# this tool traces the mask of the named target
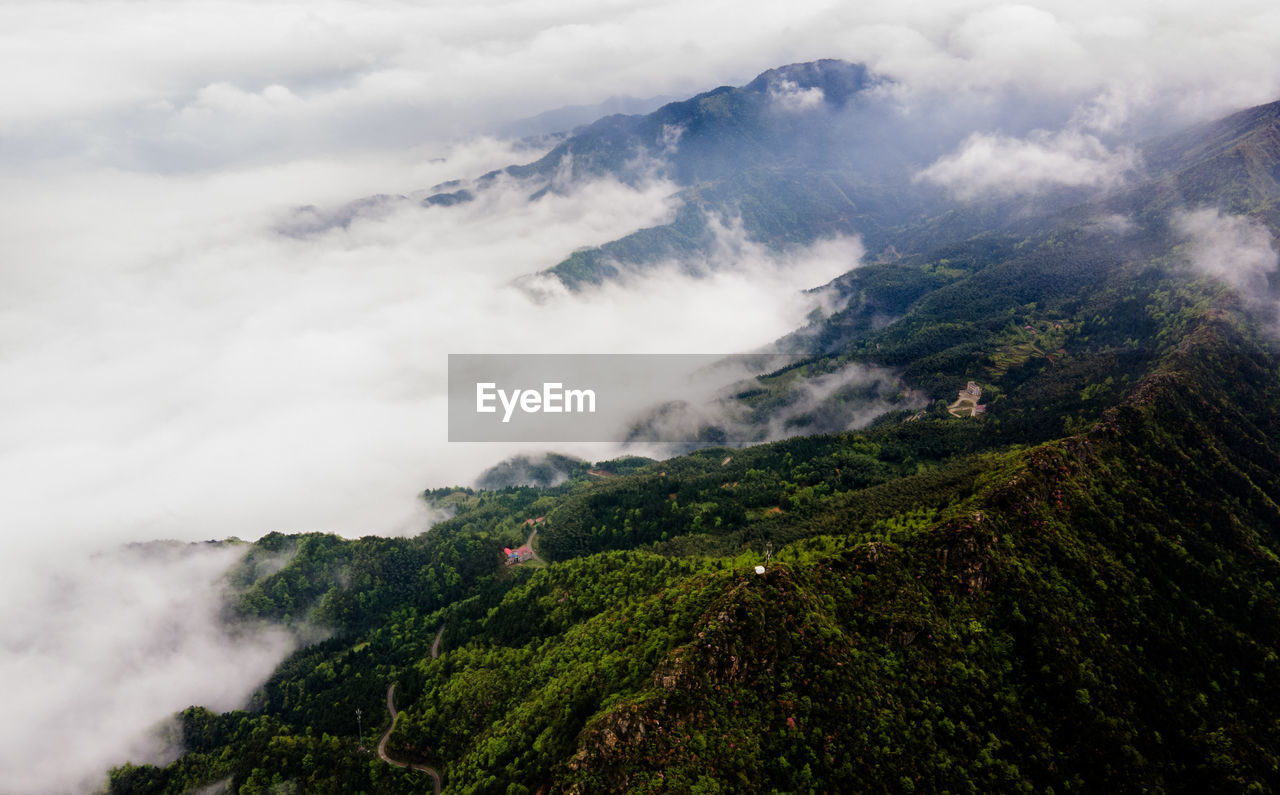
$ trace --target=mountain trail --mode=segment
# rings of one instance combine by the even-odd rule
[[[377,750],[379,758],[385,762],[394,766],[427,773],[433,778],[434,795],[440,795],[442,787],[442,780],[438,771],[431,767],[426,765],[402,762],[395,760],[387,754],[386,747],[399,715],[394,704],[394,696],[395,682],[388,687],[386,705],[391,718],[391,723],[379,742]],[[439,652],[439,648],[444,630],[442,625],[433,642],[431,648],[431,659],[437,659]]]

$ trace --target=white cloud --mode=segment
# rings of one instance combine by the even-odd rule
[[[664,154],[669,155],[674,154],[678,148],[679,142],[686,130],[683,126],[676,125],[664,124],[661,133],[659,143],[662,145]]]
[[[1265,225],[1246,216],[1227,214],[1215,208],[1200,208],[1195,210],[1176,213],[1173,220],[1175,229],[1187,238],[1186,253],[1193,268],[1200,274],[1223,281],[1235,288],[1249,302],[1262,300],[1268,293],[1268,276],[1275,272],[1280,262],[1272,235]]]
[[[456,136],[563,105],[590,103],[615,95],[687,94],[718,81],[751,76],[770,65],[806,57],[797,41],[776,39],[777,30],[822,13],[826,0],[806,0],[745,14],[724,0],[701,4],[614,2],[585,9],[578,3],[519,3],[491,0],[466,5],[381,3],[329,0],[306,4],[184,0],[172,3],[111,1],[91,4],[58,0],[8,5],[0,9],[0,66],[9,77],[0,114],[0,135],[10,160],[75,156],[133,168],[192,169],[260,159],[376,149]],[[731,27],[722,23],[729,13],[737,18]]]
[[[4,705],[13,718],[0,733],[0,775],[6,792],[24,795],[88,792],[105,783],[106,769],[125,760],[160,762],[173,752],[155,729],[175,711],[191,704],[204,704],[217,711],[244,707],[249,696],[294,645],[285,631],[263,629],[230,635],[221,622],[222,575],[244,549],[183,545],[154,545],[112,551],[90,557],[81,549],[38,560],[38,577],[31,571],[7,572],[6,596],[0,603],[0,680],[5,683]],[[22,587],[10,590],[15,576]]]
[[[1280,29],[1280,10],[1262,0],[1236,0],[1217,5],[1189,2],[1160,3],[1040,0],[1026,3],[979,2],[860,5],[839,9],[827,23],[830,40],[845,42],[844,52],[906,82],[910,91],[972,94],[978,102],[986,91],[1013,91],[1029,102],[1061,101],[1088,104],[1101,96],[1122,97],[1132,111],[1171,113],[1179,119],[1202,118],[1280,96],[1280,57],[1268,43]]]
[[[1262,0],[1236,0],[1207,6],[1202,3],[1005,2],[833,4],[826,0],[743,6],[722,0],[696,3],[619,0],[590,7],[560,1],[516,5],[500,0],[458,5],[321,1],[303,5],[277,2],[79,2],[55,0],[0,6],[1,150],[11,167],[38,159],[74,157],[132,168],[189,170],[307,155],[368,151],[460,135],[559,106],[597,102],[609,96],[681,95],[751,76],[774,65],[823,57],[855,59],[902,81],[925,102],[941,93],[982,103],[999,93],[1080,107],[1100,126],[1162,113],[1194,119],[1280,96],[1280,55],[1272,45],[1280,28],[1280,10]]]
[[[942,157],[916,175],[917,179],[941,185],[960,198],[969,199],[983,195],[1005,196],[1036,193],[1054,187],[1112,188],[1121,185],[1137,166],[1137,155],[1130,147],[1112,151],[1094,136],[1068,130],[1056,133],[1040,131],[1024,139],[985,133],[973,133],[963,142],[957,151]]]
[[[1137,225],[1131,217],[1114,213],[1097,216],[1083,226],[1084,230],[1100,234],[1119,236],[1128,235],[1137,229]]]
[[[732,396],[754,387],[758,369],[749,369],[750,362],[732,362],[712,372],[715,377],[701,383],[693,382],[685,392],[668,391],[670,401],[654,412],[655,402],[645,406],[650,410],[637,416],[643,420],[642,438],[693,439],[709,428],[719,429],[730,443],[765,442],[790,438],[800,434],[829,433],[861,428],[890,410],[922,408],[927,402],[925,395],[906,389],[895,371],[853,362],[829,373],[794,380],[777,387],[777,400],[765,415],[753,415],[746,405],[737,402]]]
[[[306,186],[336,172],[321,163],[314,168],[210,178],[102,176],[14,185],[13,210],[30,214],[32,224],[11,234],[8,250],[42,269],[14,269],[0,314],[8,343],[0,364],[9,410],[0,420],[0,478],[25,484],[0,504],[6,526],[25,528],[5,545],[33,543],[34,538],[123,540],[179,534],[185,538],[254,537],[267,531],[321,529],[354,534],[419,530],[425,525],[414,496],[423,487],[467,481],[503,451],[446,447],[443,404],[446,354],[453,352],[732,352],[767,343],[799,325],[820,298],[801,293],[855,266],[862,252],[855,242],[832,242],[786,255],[771,255],[728,228],[701,281],[676,264],[583,293],[552,292],[537,301],[515,280],[553,265],[578,246],[601,243],[667,220],[674,210],[667,183],[632,189],[605,180],[528,202],[529,186],[502,184],[457,207],[391,206],[384,215],[300,240],[272,232],[283,181]]]
[[[1055,74],[1055,88],[1091,83],[1093,69],[1080,68],[1089,63],[1089,54],[1072,24],[1050,10],[1027,4],[996,4],[987,7],[977,8],[958,22],[948,33],[947,42],[949,51],[961,61],[980,66],[986,81],[997,83],[1018,83],[1027,78],[1025,71],[1032,63],[1037,74]]]
[[[789,80],[782,80],[770,86],[769,94],[775,108],[787,112],[799,112],[821,107],[824,99],[824,92],[820,87],[814,86],[802,90],[796,82]]]

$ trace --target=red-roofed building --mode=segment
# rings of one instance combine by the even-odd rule
[[[504,547],[504,553],[507,565],[514,565],[525,562],[533,558],[533,549],[527,544],[514,549]]]

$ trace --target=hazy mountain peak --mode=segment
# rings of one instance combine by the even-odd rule
[[[790,84],[802,91],[820,91],[824,102],[841,108],[849,98],[878,82],[864,65],[835,59],[822,59],[817,61],[792,64],[765,71],[744,87],[747,90],[764,93],[777,92]]]

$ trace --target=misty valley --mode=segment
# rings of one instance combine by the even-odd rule
[[[1074,106],[1013,91],[986,97],[893,76],[868,64],[828,58],[771,68],[755,77],[669,101],[611,100],[596,117],[579,105],[508,126],[530,137],[432,166],[433,187],[345,196],[279,212],[206,257],[192,243],[168,243],[204,281],[155,276],[156,295],[227,308],[111,345],[138,375],[109,383],[121,400],[126,455],[76,482],[122,484],[145,461],[173,462],[172,491],[124,490],[120,504],[155,504],[141,520],[95,492],[57,498],[128,518],[112,531],[137,541],[91,555],[52,546],[17,571],[0,638],[13,718],[36,727],[0,756],[0,792],[241,793],[1269,792],[1280,788],[1280,124],[1280,101],[1191,122],[1163,114],[1106,125]],[[447,354],[715,354],[727,356],[643,379],[609,443],[450,443],[445,434]],[[506,425],[526,414],[595,415],[598,383],[549,377],[537,383],[468,382],[466,409]],[[113,460],[110,444],[76,441],[38,461]],[[158,310],[123,289],[101,292],[112,318]],[[186,436],[178,419],[205,409],[195,394],[226,398]],[[86,333],[74,361],[92,376],[100,352]],[[180,340],[148,360],[143,337]],[[236,523],[252,515],[281,529],[262,534]],[[273,407],[241,422],[246,405]]]

